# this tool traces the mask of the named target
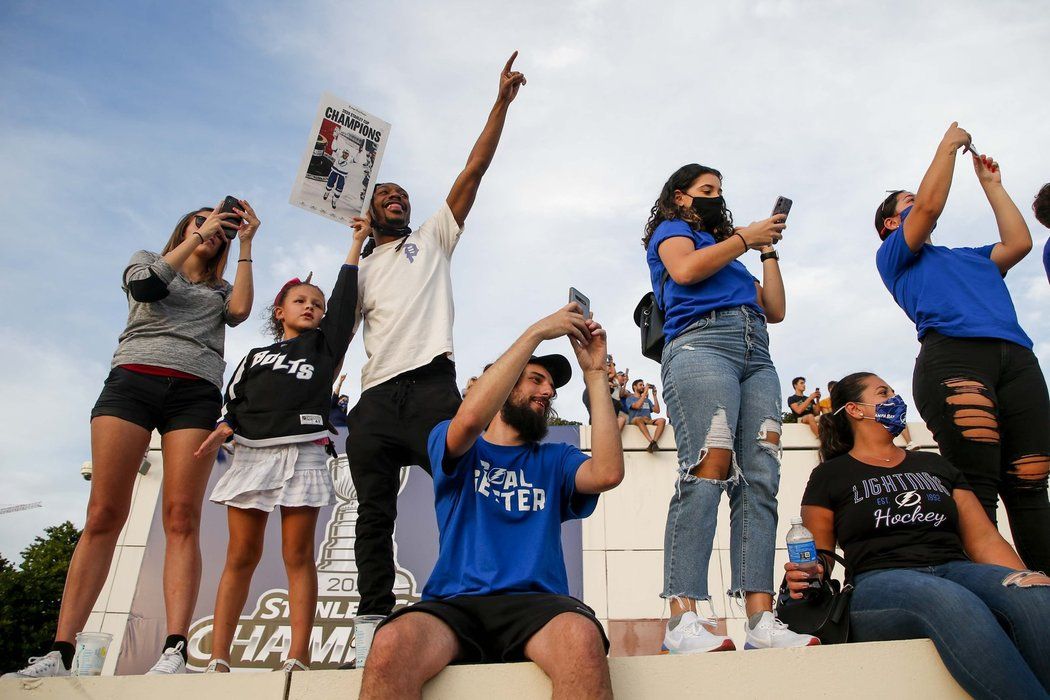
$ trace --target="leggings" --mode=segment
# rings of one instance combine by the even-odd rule
[[[913,391],[921,416],[931,430],[942,454],[962,471],[994,524],[999,496],[1003,500],[1016,548],[1028,567],[1050,572],[1050,502],[1047,491],[1050,460],[1050,405],[1046,383],[1035,354],[1029,349],[1011,342],[993,339],[948,337],[931,330],[924,336],[913,374]]]

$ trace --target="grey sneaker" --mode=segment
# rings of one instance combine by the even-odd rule
[[[25,679],[55,677],[67,677],[71,674],[64,666],[60,652],[56,650],[41,656],[28,658],[29,665],[21,670],[4,674],[1,678],[16,678]]]

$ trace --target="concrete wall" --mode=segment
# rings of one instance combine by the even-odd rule
[[[610,659],[615,696],[623,700],[709,696],[724,698],[784,697],[792,690],[808,699],[849,697],[853,700],[960,698],[968,697],[946,671],[929,640],[722,653],[691,656],[654,656]],[[354,699],[359,695],[362,671],[317,671],[288,674],[274,673],[189,675],[173,677],[128,676],[0,682],[0,697],[21,700],[186,700],[229,700],[236,697],[257,700],[318,700],[326,698]],[[424,687],[424,697],[463,700],[490,700],[494,698],[550,698],[551,688],[547,677],[532,663],[448,667]]]

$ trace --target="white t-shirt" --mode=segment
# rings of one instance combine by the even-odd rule
[[[362,392],[403,373],[427,364],[440,355],[453,356],[453,332],[454,308],[450,270],[451,256],[462,232],[446,202],[441,209],[408,236],[379,246],[360,262],[358,282],[358,322],[364,322],[364,341],[367,360],[362,370]]]

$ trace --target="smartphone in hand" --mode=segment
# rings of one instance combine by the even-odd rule
[[[583,315],[585,319],[591,319],[590,303],[589,299],[575,288],[570,286],[569,293],[569,303],[576,302],[580,307]]]
[[[228,240],[235,238],[237,229],[243,221],[242,217],[236,216],[223,221],[222,227]],[[235,208],[240,208],[240,203],[237,198],[227,195],[220,208],[220,213],[232,213]]]
[[[782,196],[778,196],[773,209],[771,216],[775,216],[782,213],[785,217],[789,214],[793,203],[791,199]]]

